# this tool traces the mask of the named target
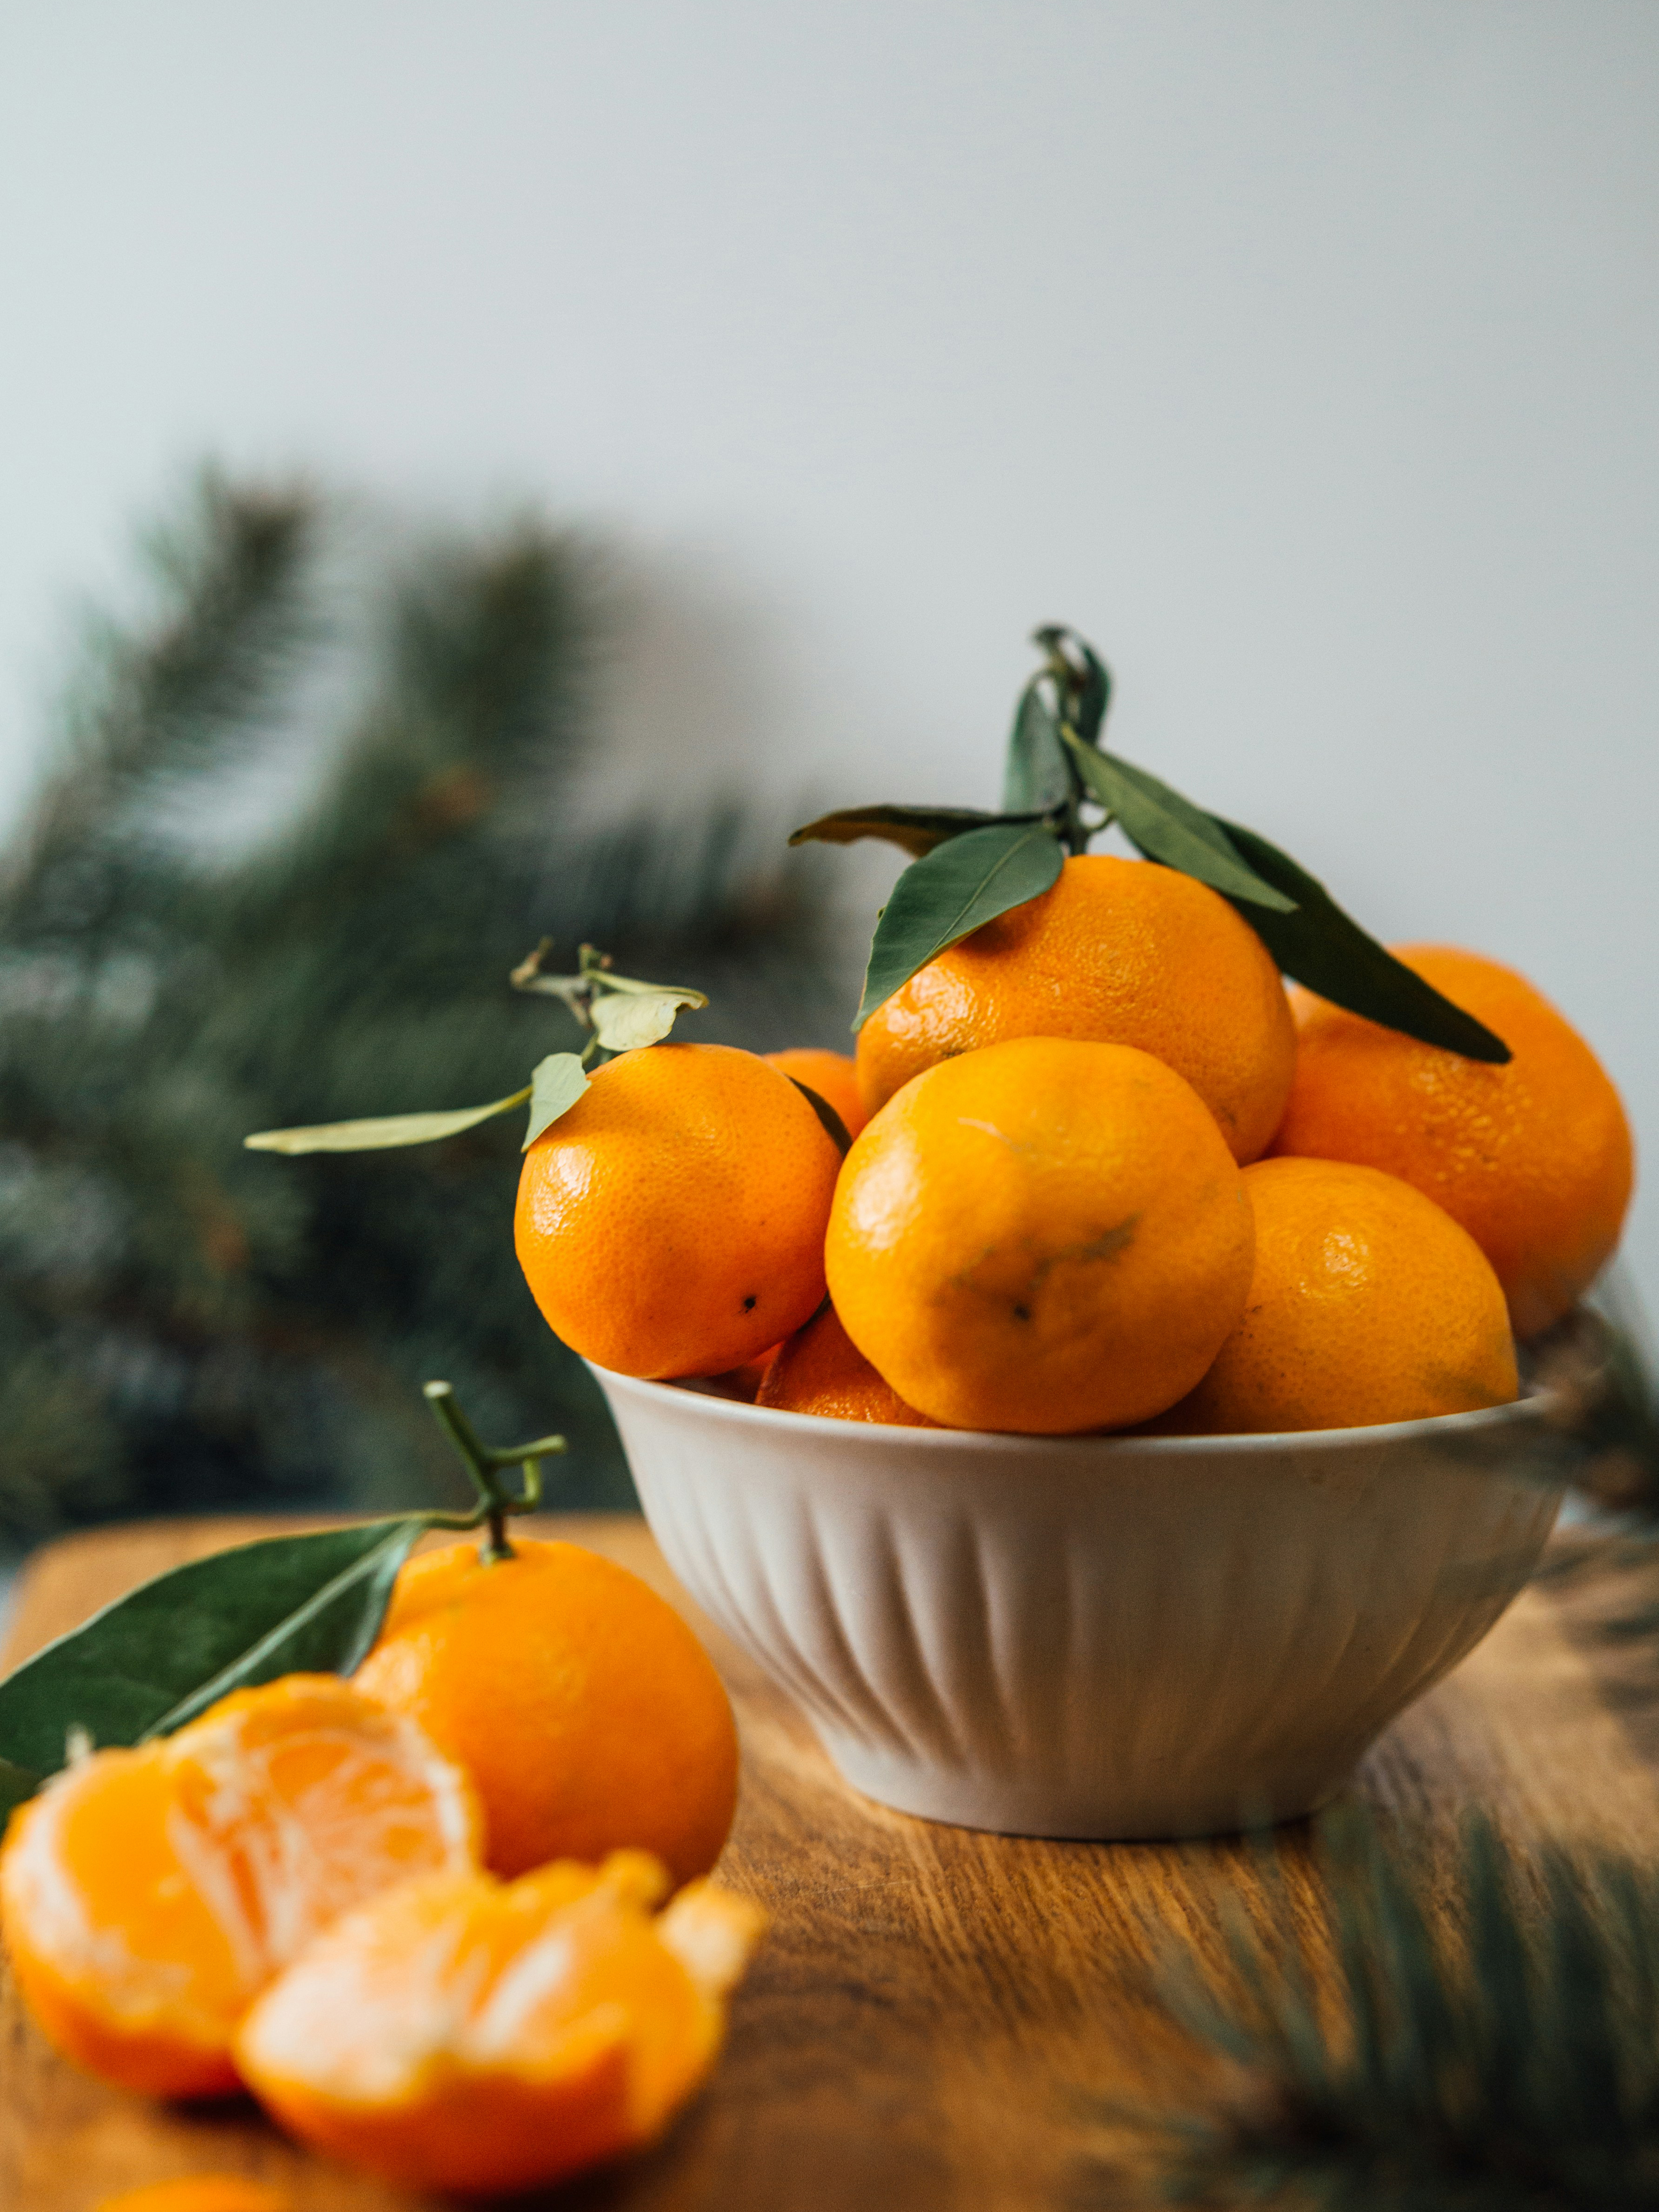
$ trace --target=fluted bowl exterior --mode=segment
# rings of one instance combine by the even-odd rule
[[[1238,1438],[1023,1437],[842,1422],[756,1408],[699,1390],[596,1372],[617,1419],[647,1520],[671,1566],[698,1603],[811,1717],[832,1759],[853,1784],[893,1808],[975,1827],[1055,1837],[1123,1838],[1215,1832],[1308,1812],[1331,1797],[1380,1730],[1483,1637],[1532,1572],[1562,1494],[1542,1401],[1389,1427]]]

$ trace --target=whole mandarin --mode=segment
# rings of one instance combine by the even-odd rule
[[[1520,1388],[1505,1304],[1496,1274],[1470,1236],[1419,1189],[1376,1170],[1319,1160],[1285,1158],[1252,1164],[1243,1176],[1255,1218],[1255,1259],[1244,1312],[1199,1385],[1151,1427],[1158,1433],[1259,1433],[1359,1426],[1467,1412],[1512,1401]]]
[[[1237,1161],[1255,1158],[1273,1139],[1290,1088],[1296,1031],[1278,969],[1257,935],[1219,894],[1176,870],[1106,854],[1068,858],[1052,889],[989,922],[931,961],[865,1020],[858,1038],[858,1071],[863,1100],[872,1113],[915,1075],[949,1056],[1018,1037],[1041,1036],[1117,1043],[1146,1050],[1182,1075],[1214,1115]]]
[[[755,1402],[763,1407],[823,1417],[892,1425],[933,1427],[939,1425],[904,1401],[851,1341],[833,1307],[827,1305],[817,1317],[781,1346],[760,1384]]]
[[[1502,1066],[1469,1060],[1369,1022],[1298,988],[1292,995],[1299,1036],[1295,1079],[1273,1150],[1281,1155],[1340,1160],[1376,1168],[1414,1185],[1462,1224],[1486,1255],[1504,1287],[1516,1334],[1525,1340],[1545,1330],[1575,1303],[1616,1246],[1632,1188],[1633,1140],[1618,1092],[1588,1044],[1528,981],[1499,963],[1447,947],[1394,947],[1399,958],[1503,1038],[1514,1056]]]
[[[836,1110],[849,1137],[856,1135],[868,1117],[860,1091],[856,1062],[850,1055],[817,1048],[791,1048],[763,1055],[768,1062],[786,1075],[815,1091]]]
[[[904,1401],[946,1426],[1058,1434],[1133,1423],[1165,1408],[1199,1380],[1238,1317],[1249,1280],[1254,1229],[1238,1170],[1214,1120],[1189,1085],[1159,1060],[1128,1046],[1025,1037],[962,1054],[926,1070],[891,1099],[853,1144],[838,1185],[825,1251],[831,1297],[848,1336]]]
[[[544,1319],[567,1345],[601,1366],[641,1378],[716,1374],[740,1366],[804,1323],[823,1297],[822,1243],[841,1156],[811,1106],[787,1078],[755,1054],[724,1046],[662,1043],[626,1054],[599,1069],[586,1093],[528,1149],[521,1173],[515,1219],[517,1255]]]
[[[486,1562],[475,1542],[461,1541],[417,1556],[401,1570],[379,1639],[352,1679],[358,1690],[416,1721],[435,1745],[469,1774],[483,1808],[486,1864],[509,1877],[560,1856],[592,1861],[617,1848],[636,1847],[655,1852],[682,1882],[710,1869],[726,1839],[735,1806],[739,1753],[730,1702],[708,1655],[678,1612],[637,1576],[598,1553],[568,1542],[514,1537],[510,1559]]]

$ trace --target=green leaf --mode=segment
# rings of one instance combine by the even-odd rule
[[[532,1095],[529,1085],[512,1095],[482,1106],[450,1111],[426,1112],[256,1133],[244,1139],[245,1148],[295,1156],[318,1152],[343,1152],[413,1146],[453,1136],[526,1102]]]
[[[620,1053],[646,1048],[666,1037],[682,1008],[707,1006],[703,994],[682,988],[630,986],[626,992],[595,997],[588,1016],[600,1043],[606,1050]]]
[[[265,1539],[229,1549],[162,1574],[102,1610],[80,1628],[49,1644],[0,1684],[0,1753],[10,1771],[0,1774],[0,1791],[11,1785],[17,1769],[30,1777],[47,1777],[64,1765],[66,1730],[82,1728],[95,1747],[131,1746],[179,1728],[234,1688],[254,1686],[294,1671],[349,1673],[361,1662],[378,1633],[397,1574],[433,1516],[416,1515],[309,1534]]]
[[[1338,907],[1321,884],[1286,854],[1255,832],[1217,817],[1210,817],[1255,871],[1296,902],[1290,913],[1264,912],[1260,904],[1235,902],[1284,972],[1335,1005],[1423,1042],[1488,1064],[1505,1064],[1512,1054],[1502,1040],[1388,951]]]
[[[916,807],[891,805],[874,805],[829,814],[793,831],[787,842],[793,846],[812,841],[847,846],[864,839],[877,839],[896,844],[915,858],[921,858],[948,841],[1006,821],[1004,816],[972,809]],[[1036,816],[1016,817],[1035,821]]]
[[[1000,823],[963,834],[913,863],[900,877],[878,923],[854,1028],[937,954],[985,923],[1049,890],[1060,873],[1064,854],[1054,834],[1041,825]]]
[[[1057,719],[1034,682],[1023,693],[1008,744],[1003,790],[1004,812],[1045,814],[1062,804],[1070,790],[1070,776]]]
[[[590,1081],[579,1054],[565,1053],[548,1055],[533,1070],[528,1124],[521,1150],[527,1152],[532,1145],[585,1093]]]
[[[1131,841],[1147,856],[1195,878],[1235,901],[1242,899],[1283,914],[1293,910],[1294,901],[1246,865],[1217,821],[1156,777],[1110,754],[1095,751],[1069,736],[1066,741],[1090,794],[1118,819]]]

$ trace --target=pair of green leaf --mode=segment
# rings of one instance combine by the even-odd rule
[[[1146,858],[1190,875],[1224,896],[1260,937],[1281,970],[1347,1011],[1473,1060],[1501,1064],[1511,1056],[1503,1041],[1398,960],[1341,909],[1316,879],[1263,836],[1200,808],[1154,775],[1100,748],[1096,741],[1109,696],[1109,678],[1089,647],[1053,628],[1038,633],[1050,665],[1023,693],[1008,744],[1002,814],[884,805],[833,812],[795,831],[790,842],[850,843],[869,836],[895,843],[913,856],[878,919],[854,1029],[926,964],[962,938],[1051,888],[1064,865],[1063,837],[1076,852],[1114,819]],[[1079,806],[1086,799],[1103,811],[1104,820],[1085,827]],[[1042,688],[1046,680],[1057,695],[1052,705]]]
[[[596,1047],[617,1054],[648,1047],[668,1036],[681,1009],[707,1006],[705,994],[684,987],[657,985],[612,974],[592,946],[582,946],[580,970],[569,977],[543,975],[538,966],[548,945],[545,939],[512,974],[514,988],[560,998],[593,1033],[586,1052],[548,1054],[533,1069],[531,1084],[505,1097],[478,1106],[259,1132],[244,1139],[246,1148],[295,1156],[319,1152],[341,1152],[398,1148],[450,1138],[528,1102],[525,1152],[577,1102],[588,1087],[587,1059]]]
[[[261,1539],[175,1568],[149,1581],[48,1645],[0,1683],[0,1814],[25,1800],[67,1762],[71,1734],[94,1747],[133,1746],[173,1732],[234,1689],[255,1687],[292,1672],[352,1673],[376,1640],[398,1573],[418,1540],[431,1528],[466,1529],[490,1523],[485,1549],[504,1550],[504,1520],[539,1501],[539,1459],[565,1449],[560,1437],[500,1449],[480,1444],[445,1382],[427,1384],[424,1395],[469,1468],[481,1500],[472,1515],[424,1511],[310,1534]],[[509,1496],[499,1480],[500,1469],[516,1464],[526,1469],[524,1495]]]

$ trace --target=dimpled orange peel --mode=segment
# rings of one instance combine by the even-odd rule
[[[821,1313],[781,1346],[759,1384],[756,1404],[775,1409],[885,1425],[933,1427],[939,1424],[904,1402],[848,1338],[832,1305],[826,1305]]]
[[[1215,1116],[1237,1160],[1255,1158],[1273,1139],[1291,1084],[1296,1032],[1278,970],[1258,936],[1218,893],[1176,870],[1106,854],[1067,858],[1053,888],[1002,915],[933,958],[866,1018],[858,1036],[858,1069],[863,1100],[872,1113],[911,1078],[948,1056],[1023,1036],[1042,1036],[1129,1045],[1150,1053],[1183,1076]]]
[[[517,1255],[544,1319],[566,1344],[601,1366],[641,1378],[716,1375],[740,1366],[805,1322],[823,1297],[823,1237],[841,1157],[813,1108],[787,1077],[755,1054],[720,1045],[660,1044],[628,1053],[599,1069],[584,1095],[529,1147],[521,1173],[515,1221]]]
[[[735,1806],[739,1753],[730,1702],[714,1666],[690,1626],[637,1575],[574,1543],[514,1537],[509,1556],[493,1559],[465,1540],[416,1557],[401,1570],[379,1639],[353,1678],[356,1688],[416,1722],[441,1751],[466,1768],[483,1807],[486,1863],[499,1874],[514,1876],[557,1856],[594,1860],[626,1844],[653,1850],[680,1882],[709,1870],[725,1843]]]
[[[848,1336],[904,1401],[948,1426],[1058,1434],[1130,1424],[1164,1409],[1201,1376],[1242,1311],[1250,1273],[1255,1228],[1237,1168],[1214,1120],[1189,1085],[1159,1060],[1125,1045],[1027,1037],[964,1054],[926,1070],[889,1102],[854,1143],[838,1185],[825,1252],[831,1297]]]
[[[1255,1219],[1255,1261],[1244,1313],[1197,1389],[1152,1426],[1166,1433],[1249,1433],[1355,1426],[1458,1413],[1512,1401],[1520,1387],[1505,1303],[1496,1275],[1473,1239],[1440,1208],[1409,1184],[1371,1169],[1316,1160],[1283,1158],[1258,1163],[1243,1172]]]
[[[1588,1044],[1529,982],[1498,962],[1446,947],[1395,946],[1395,956],[1500,1036],[1514,1055],[1505,1066],[1480,1063],[1382,1027],[1299,989],[1292,994],[1299,1032],[1296,1074],[1275,1152],[1374,1166],[1416,1186],[1463,1225],[1486,1255],[1504,1289],[1516,1334],[1526,1340],[1558,1321],[1589,1285],[1618,1243],[1635,1173],[1632,1135],[1619,1094]]]
[[[765,1054],[768,1063],[796,1081],[816,1091],[838,1115],[849,1137],[856,1135],[868,1117],[859,1086],[856,1062],[850,1055],[819,1048],[793,1048]]]

